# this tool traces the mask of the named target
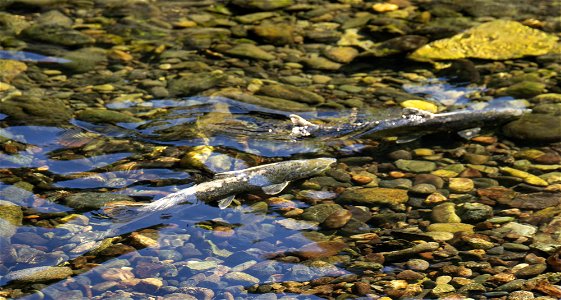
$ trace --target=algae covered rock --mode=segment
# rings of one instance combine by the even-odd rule
[[[536,56],[546,54],[555,49],[558,39],[557,37],[535,29],[525,26],[518,22],[506,20],[498,20],[479,25],[464,32],[447,39],[438,40],[430,43],[418,49],[410,55],[411,59],[422,61],[437,60],[451,60],[465,58],[476,58],[483,59],[502,60],[518,58],[525,56]]]
[[[507,136],[523,140],[547,142],[561,141],[561,117],[547,114],[529,114],[506,125],[503,130]]]

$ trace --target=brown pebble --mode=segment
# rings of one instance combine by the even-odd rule
[[[353,286],[353,292],[360,296],[363,296],[371,293],[372,290],[369,283],[363,282],[356,282]]]
[[[363,185],[367,184],[373,181],[373,178],[368,176],[360,175],[353,175],[352,178],[353,181],[358,184]]]
[[[557,164],[561,162],[561,156],[558,154],[550,152],[549,152],[542,155],[533,160],[537,163],[542,164]]]
[[[328,216],[322,224],[323,227],[331,229],[337,229],[342,227],[345,226],[352,217],[352,213],[349,210],[343,209],[334,212]]]
[[[216,237],[227,238],[232,236],[236,233],[235,232],[232,228],[225,226],[217,226],[213,228],[213,235]]]
[[[396,278],[399,279],[410,281],[415,281],[424,278],[424,275],[420,273],[416,272],[412,270],[406,270],[397,274]]]
[[[337,254],[346,247],[346,244],[340,241],[321,241],[319,242],[310,243],[305,245],[295,252],[295,254],[305,259],[310,259],[328,257],[333,256]]]
[[[467,178],[478,178],[482,177],[482,173],[479,171],[471,168],[467,168],[461,172],[460,173],[458,176],[460,177]]]
[[[497,142],[498,141],[497,137],[491,136],[478,136],[472,138],[471,141],[477,142],[485,144],[492,144]]]

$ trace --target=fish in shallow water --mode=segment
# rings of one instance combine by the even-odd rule
[[[498,108],[479,110],[463,110],[436,114],[412,108],[405,108],[400,117],[373,121],[356,122],[356,115],[351,116],[351,120],[346,124],[338,126],[327,126],[314,124],[295,114],[289,116],[293,124],[292,136],[296,138],[307,137],[336,137],[347,136],[352,138],[371,139],[378,139],[390,137],[398,137],[397,142],[403,143],[412,141],[424,135],[440,132],[450,132],[455,131],[464,138],[469,138],[478,134],[482,127],[496,126],[518,118],[531,110],[519,108]]]
[[[68,253],[70,259],[97,248],[101,245],[104,239],[127,233],[136,230],[129,227],[130,223],[138,224],[135,229],[151,227],[162,222],[160,218],[155,221],[148,217],[172,212],[192,206],[179,204],[190,203],[218,201],[221,208],[227,207],[235,195],[240,193],[262,191],[267,194],[273,194],[280,193],[291,181],[305,178],[319,174],[323,172],[337,161],[333,158],[317,158],[311,159],[293,160],[268,164],[245,169],[217,174],[214,179],[176,192],[146,205],[124,208],[122,212],[123,222],[115,224],[105,231],[79,233],[70,238],[66,243],[78,243],[78,245]],[[2,280],[6,282],[13,281],[29,276],[35,272],[45,271],[46,267],[33,268],[15,271],[6,275]],[[65,227],[73,224],[66,224],[59,227]]]

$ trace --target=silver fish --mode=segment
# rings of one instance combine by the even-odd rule
[[[209,202],[219,200],[219,207],[224,208],[228,206],[236,194],[248,192],[262,191],[267,194],[273,194],[280,193],[291,181],[305,178],[319,174],[323,172],[337,161],[333,158],[318,158],[312,159],[293,160],[268,164],[235,171],[216,174],[215,179],[178,191],[151,203],[142,206],[128,207],[122,211],[123,222],[114,224],[105,231],[98,231],[80,232],[71,237],[66,243],[78,243],[78,246],[69,251],[69,260],[96,248],[101,245],[104,239],[127,233],[133,231],[129,225],[133,223],[138,224],[136,228],[144,228],[156,225],[162,221],[157,217],[157,221],[147,217],[167,213],[194,206],[180,204],[186,203]],[[37,267],[29,269],[15,271],[7,274],[2,280],[6,282],[17,280],[37,271],[43,271],[50,267]],[[75,224],[66,224],[59,227],[71,229]]]
[[[519,108],[498,108],[479,110],[463,110],[436,114],[412,108],[406,108],[400,117],[373,121],[356,122],[356,115],[351,116],[351,122],[340,126],[326,126],[314,124],[297,115],[289,115],[293,124],[292,136],[296,138],[311,136],[317,137],[340,136],[347,136],[351,138],[374,139],[395,136],[400,138],[396,141],[403,143],[411,141],[421,136],[438,132],[448,132],[457,131],[460,136],[470,138],[477,134],[482,127],[496,126],[518,118],[532,110]]]

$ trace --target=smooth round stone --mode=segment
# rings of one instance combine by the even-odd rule
[[[32,268],[24,269],[12,272],[7,274],[3,279],[10,281],[14,281],[32,283],[44,282],[56,280],[61,280],[67,278],[73,274],[72,269],[68,267],[34,267]]]
[[[470,224],[458,223],[433,223],[428,226],[427,230],[433,232],[437,231],[453,233],[460,232],[464,232],[473,233],[473,230],[474,226]]]
[[[390,205],[395,205],[402,204],[407,202],[409,198],[406,190],[399,189],[381,188],[362,188],[364,189],[347,190],[341,194],[337,200],[338,202],[365,205],[381,204]]]
[[[330,204],[327,203],[315,205],[305,209],[304,212],[300,216],[303,220],[312,221],[320,223],[324,222],[329,216],[338,211],[344,210],[343,207],[338,204]]]
[[[409,189],[412,185],[412,184],[411,180],[403,178],[398,178],[400,179],[388,180],[383,180],[379,182],[379,186],[381,187],[388,188],[398,188]]]
[[[533,264],[535,265],[530,265],[519,270],[515,272],[515,275],[520,278],[527,278],[536,276],[542,274],[547,269],[547,265],[545,264]]]
[[[552,142],[561,140],[561,126],[560,117],[546,114],[528,114],[506,125],[503,129],[507,136],[523,140],[531,141]]]
[[[533,292],[529,291],[514,291],[509,295],[507,299],[510,300],[530,300],[535,299]]]
[[[411,152],[404,150],[397,150],[392,152],[388,155],[391,159],[398,160],[402,159],[406,160],[410,160],[412,157],[412,156]]]
[[[504,243],[501,245],[505,248],[504,249],[512,251],[518,251],[522,252],[529,251],[530,249],[530,247],[526,245],[515,243]]]
[[[261,281],[259,279],[246,273],[242,272],[231,272],[226,274],[223,278],[228,281],[239,284],[246,285],[250,285],[257,284]]]
[[[430,267],[430,263],[428,261],[421,259],[412,259],[406,262],[406,266],[410,269],[416,271],[422,271],[426,270]]]
[[[321,225],[326,228],[331,229],[336,229],[340,228],[344,226],[350,221],[352,217],[352,213],[349,210],[343,209],[336,211],[327,217],[323,223]]]
[[[425,234],[430,237],[434,239],[432,240],[439,241],[446,241],[450,240],[454,238],[454,234],[449,232],[440,232],[436,231],[434,232],[426,232]]]
[[[457,206],[457,212],[461,219],[465,222],[470,223],[474,223],[484,221],[493,216],[493,208],[487,205],[479,203],[464,203]]]
[[[415,177],[414,184],[416,185],[426,183],[426,184],[430,184],[434,186],[438,189],[440,189],[444,187],[444,181],[441,177],[433,175],[434,174],[417,174]]]
[[[453,203],[447,202],[448,203],[443,203],[438,205],[433,208],[432,213],[432,220],[437,223],[459,223],[462,221],[455,211],[455,206]]]
[[[409,190],[409,191],[414,193],[421,194],[431,194],[437,191],[437,189],[434,185],[427,183],[422,183],[412,186]]]
[[[468,178],[450,178],[449,187],[450,191],[454,193],[467,193],[473,190],[474,188],[474,184],[472,180]]]
[[[433,171],[436,169],[436,163],[430,161],[412,160],[399,159],[395,163],[398,168],[404,171],[412,172],[417,173],[425,173]]]

